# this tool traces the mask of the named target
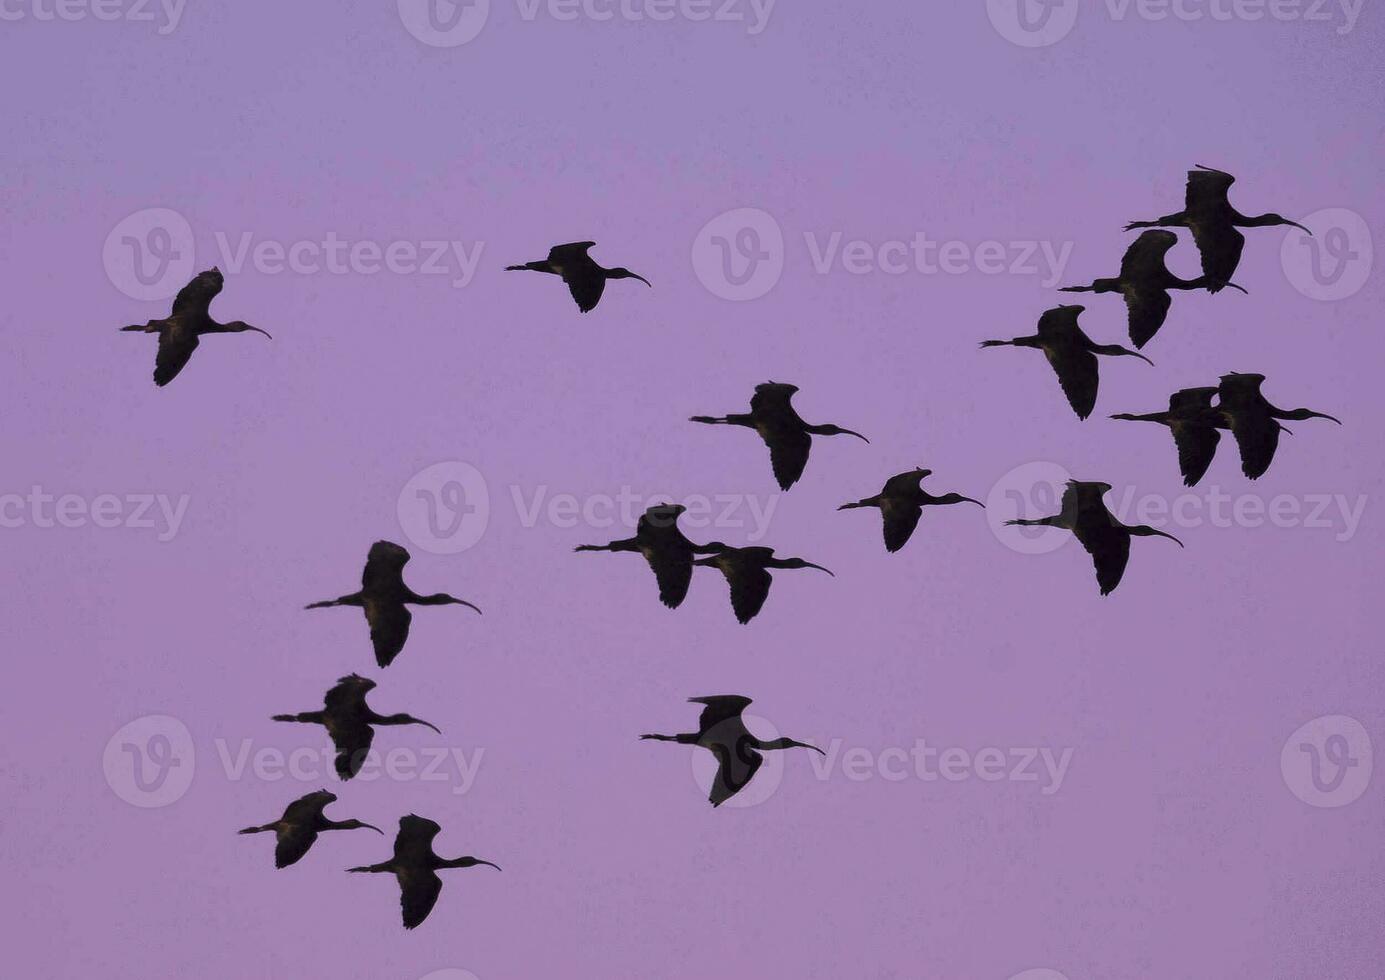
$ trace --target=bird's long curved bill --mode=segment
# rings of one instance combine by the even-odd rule
[[[493,863],[493,862],[477,859],[477,864],[489,866],[497,870],[502,870],[499,865]]]
[[[247,326],[247,329],[253,331],[258,332],[270,339],[273,339],[271,335],[266,331],[260,328],[251,326]]]
[[[479,614],[483,614],[479,607],[472,603],[464,600],[457,600],[457,603],[472,609]]]
[[[820,570],[825,572],[835,578],[835,574],[825,567],[809,562],[804,561],[804,567]]]
[[[1181,547],[1185,547],[1182,541],[1170,534],[1155,529],[1151,529],[1153,535],[1167,538],[1174,541],[1176,543]]]
[[[1332,421],[1339,425],[1343,424],[1339,418],[1323,413],[1312,412],[1309,417],[1320,418]]]
[[[648,280],[641,276],[637,274],[631,273],[630,276],[644,283],[648,287],[652,288],[652,284]]]
[[[1228,281],[1224,284],[1227,288],[1231,288],[1240,291],[1244,294],[1248,295],[1248,290],[1241,286],[1233,282]]]
[[[1314,236],[1311,230],[1294,221],[1287,221],[1287,224],[1298,229],[1303,231],[1310,236]]]
[[[366,823],[362,822],[362,826],[366,828],[371,829],[384,836],[384,831],[377,827],[373,825]]]
[[[973,498],[962,496],[961,500],[965,502],[970,502],[982,507],[985,508],[985,504],[980,501]]]
[[[1146,356],[1136,351],[1128,351],[1129,354],[1138,358],[1144,361],[1149,365],[1154,366],[1154,362]]]
[[[434,731],[438,734],[442,734],[439,728],[431,723],[421,719],[414,719],[415,723],[423,725]]]
[[[854,436],[869,444],[871,442],[868,438],[861,434],[852,430],[843,429],[843,434],[846,434]]]

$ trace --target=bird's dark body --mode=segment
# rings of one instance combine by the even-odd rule
[[[916,529],[925,506],[946,505],[964,502],[975,503],[984,507],[979,501],[953,493],[937,497],[922,489],[920,481],[932,474],[931,470],[920,468],[891,477],[878,495],[842,505],[839,510],[873,507],[881,509],[884,541],[887,551],[893,553],[899,551],[908,541]]]
[[[181,372],[199,345],[201,335],[213,333],[235,333],[254,331],[270,336],[264,331],[240,321],[220,323],[212,319],[209,312],[210,302],[222,291],[224,280],[219,269],[213,268],[197,275],[175,296],[170,317],[122,327],[123,332],[159,333],[159,342],[153,379],[157,386],[165,386]]]
[[[760,612],[768,596],[772,581],[771,568],[784,569],[814,568],[832,574],[829,570],[799,558],[781,559],[775,557],[772,549],[767,547],[729,547],[717,541],[705,547],[713,553],[708,557],[696,560],[693,565],[718,568],[728,582],[733,610],[738,622],[745,625]]]
[[[1337,418],[1307,409],[1282,410],[1269,403],[1261,391],[1265,376],[1257,374],[1228,374],[1221,379],[1217,409],[1225,425],[1230,428],[1240,451],[1244,476],[1256,480],[1267,471],[1276,454],[1281,431],[1286,431],[1279,420],[1304,420],[1312,418],[1322,418],[1341,423]]]
[[[238,832],[242,834],[274,832],[276,836],[275,867],[281,869],[295,863],[305,855],[317,839],[319,833],[330,830],[353,829],[371,829],[380,832],[378,828],[353,819],[339,822],[327,818],[323,812],[326,806],[338,798],[326,789],[306,795],[290,803],[279,820],[263,826],[246,828]]]
[[[428,605],[462,604],[480,613],[472,603],[442,593],[426,596],[417,594],[403,582],[403,569],[410,559],[410,552],[395,543],[381,540],[372,544],[362,576],[361,591],[337,599],[309,604],[308,609],[338,606],[356,606],[362,609],[369,627],[372,644],[377,663],[381,668],[389,666],[402,650],[408,639],[412,616],[405,603]]]
[[[599,265],[587,253],[597,243],[589,241],[565,244],[553,247],[546,259],[507,267],[507,271],[532,271],[556,275],[563,279],[581,313],[589,312],[599,305],[607,280],[633,278],[650,285],[648,281],[622,267],[607,269]]]
[[[401,892],[401,915],[404,928],[413,930],[426,919],[436,904],[443,882],[436,872],[443,869],[472,867],[484,865],[500,870],[496,864],[469,856],[453,859],[443,859],[433,851],[433,842],[442,828],[436,822],[413,814],[401,818],[391,859],[378,865],[356,867],[347,870],[359,873],[388,873],[394,875]]]
[[[648,508],[638,521],[635,537],[611,542],[601,546],[587,545],[577,547],[577,551],[637,552],[643,556],[656,577],[661,603],[670,608],[676,608],[684,601],[690,585],[695,556],[708,550],[689,540],[677,525],[677,519],[687,509],[680,505],[660,504]]]

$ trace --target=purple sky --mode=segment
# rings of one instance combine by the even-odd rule
[[[725,8],[745,19],[654,19],[645,0],[573,5],[494,0],[478,37],[454,48],[422,44],[392,2],[186,2],[175,22],[156,4],[74,0],[61,20],[48,0],[0,0],[5,303],[6,464],[0,487],[8,593],[2,846],[15,977],[371,978],[711,977],[1043,979],[1379,977],[1385,908],[1382,792],[1369,773],[1369,741],[1385,738],[1379,618],[1381,445],[1381,286],[1364,229],[1381,230],[1381,12],[1322,7],[1326,21],[1281,20],[1226,0],[1189,0],[1162,21],[1151,4],[1085,3],[1067,37],[1060,2],[1041,48],[1012,44],[981,3],[778,4],[763,23],[748,0]],[[978,340],[1027,334],[1062,286],[1117,272],[1128,221],[1176,211],[1192,163],[1235,172],[1233,204],[1301,219],[1335,208],[1317,267],[1296,233],[1253,229],[1236,278],[1251,294],[1180,294],[1146,364],[1107,360],[1095,417],[1079,424],[1036,351],[978,351]],[[693,538],[764,542],[835,570],[781,573],[760,618],[739,627],[718,574],[700,572],[682,609],[666,611],[637,557],[571,554],[573,545],[621,537],[602,505],[619,494],[717,499],[715,527],[688,527]],[[1271,471],[1254,485],[1241,477],[1229,439],[1200,488],[1181,488],[1168,434],[1105,417],[1160,409],[1171,390],[1258,370],[1273,402],[1328,411],[1347,423],[1295,422]],[[233,835],[324,784],[342,797],[329,813],[388,826],[415,811],[443,824],[438,851],[490,858],[506,870],[447,871],[439,907],[415,934],[400,929],[394,884],[341,869],[386,859],[390,841],[365,831],[326,835],[299,865],[276,873],[269,838]],[[355,669],[378,680],[375,708],[417,714],[444,729],[384,729],[375,741],[439,772],[340,783],[315,771],[273,779],[273,752],[325,746],[321,729],[273,724],[271,713],[312,709],[335,678]],[[116,328],[165,314],[176,280],[142,287],[120,260],[153,219],[169,208],[191,228],[193,252],[166,222],[145,243],[227,276],[212,313],[274,334],[210,338],[168,389],[150,384],[155,341]],[[635,739],[695,727],[694,694],[750,694],[761,727],[829,748],[829,760],[787,752],[748,806],[709,808],[685,748]],[[1048,513],[1046,479],[1067,473],[1116,485],[1110,502],[1186,541],[1137,540],[1123,585],[1103,600],[1081,547],[993,527],[1008,516]],[[463,595],[485,610],[420,609],[402,658],[377,671],[358,612],[301,607],[355,589],[366,550],[379,537],[410,546],[414,587]],[[802,484],[779,496],[753,433],[691,425],[687,416],[742,411],[757,381],[796,382],[800,412],[871,436],[817,441]],[[933,510],[901,554],[885,554],[875,513],[834,511],[916,464],[936,470],[929,485],[995,502]],[[500,270],[584,238],[654,283],[619,282],[583,317],[556,280]],[[751,229],[783,274],[762,296],[740,302],[715,287],[717,216],[748,207],[769,216]],[[451,487],[483,480],[490,499],[457,539],[429,538],[416,491]],[[1092,296],[1083,323],[1100,343],[1125,339],[1120,300]],[[921,234],[942,246],[952,271],[918,267],[901,245]],[[405,271],[433,242],[451,242],[444,275]],[[319,256],[328,236],[349,244],[344,268]],[[179,764],[133,775],[138,750]],[[1197,254],[1184,242],[1169,264],[1192,276]],[[371,250],[393,248],[394,269],[372,272]],[[958,763],[949,780],[918,740]]]

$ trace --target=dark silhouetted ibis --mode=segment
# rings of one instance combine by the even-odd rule
[[[1078,318],[1085,308],[1079,305],[1064,305],[1044,312],[1040,317],[1037,334],[1008,340],[993,340],[981,342],[981,347],[1013,346],[1038,349],[1044,352],[1071,406],[1080,419],[1086,419],[1094,408],[1098,392],[1099,372],[1096,355],[1133,356],[1152,364],[1146,356],[1118,345],[1097,345],[1085,334],[1078,324]]]
[[[642,554],[657,578],[660,600],[669,608],[677,608],[686,596],[692,576],[694,555],[708,553],[708,549],[688,540],[677,525],[677,518],[687,510],[684,506],[675,504],[659,504],[648,508],[638,521],[635,537],[611,542],[605,545],[584,545],[574,548],[579,552],[632,552]]]
[[[1340,420],[1332,416],[1302,408],[1291,411],[1280,409],[1269,403],[1260,391],[1265,375],[1232,373],[1220,378],[1218,410],[1231,430],[1238,444],[1244,476],[1256,480],[1268,470],[1277,449],[1280,430],[1286,431],[1279,420],[1305,420],[1315,418],[1327,419],[1341,425]]]
[[[953,492],[936,497],[921,488],[921,481],[934,471],[918,468],[889,478],[879,494],[855,502],[841,505],[838,510],[877,507],[882,511],[884,540],[887,552],[898,552],[910,538],[920,520],[923,506],[946,505],[968,502],[984,507],[980,501]]]
[[[159,342],[153,379],[157,386],[165,386],[179,374],[197,348],[201,335],[253,331],[271,337],[266,331],[240,321],[220,323],[212,319],[209,313],[210,303],[223,289],[223,276],[219,269],[215,267],[196,275],[175,297],[169,317],[119,328],[127,332],[159,333]]]
[[[699,746],[712,752],[719,764],[709,795],[710,804],[716,807],[740,791],[751,781],[763,762],[762,751],[803,747],[826,755],[819,747],[787,738],[764,741],[749,732],[742,717],[743,710],[752,703],[752,699],[737,694],[689,698],[689,702],[703,705],[697,732],[673,735],[647,734],[641,736],[641,740],[652,740]]]
[[[372,726],[423,725],[441,734],[439,729],[430,723],[407,714],[379,715],[366,704],[366,695],[377,686],[375,682],[354,673],[341,678],[324,696],[324,710],[272,716],[273,721],[318,724],[325,727],[336,749],[335,768],[341,779],[348,780],[360,771],[373,741],[374,731]]]
[[[441,858],[433,851],[433,841],[441,830],[440,825],[430,819],[411,814],[400,819],[391,859],[380,864],[350,868],[350,873],[388,873],[394,875],[401,891],[401,909],[404,928],[413,929],[426,919],[436,903],[442,887],[441,879],[436,872],[443,869],[472,867],[483,865],[500,870],[499,865],[470,856],[448,859]]]
[[[859,433],[830,424],[810,425],[801,418],[791,404],[792,396],[799,390],[795,385],[772,382],[757,385],[751,401],[751,411],[747,414],[734,414],[723,417],[693,416],[690,421],[706,424],[736,425],[755,429],[770,450],[773,471],[781,489],[787,490],[799,480],[808,460],[812,436],[850,435],[869,442],[867,438]]]
[[[1196,169],[1187,172],[1184,210],[1149,221],[1135,221],[1126,225],[1126,230],[1155,227],[1184,227],[1189,229],[1200,252],[1202,269],[1209,282],[1207,288],[1214,293],[1229,284],[1239,264],[1245,241],[1237,227],[1292,226],[1312,235],[1308,229],[1276,213],[1269,213],[1251,217],[1240,214],[1229,203],[1228,192],[1235,179],[1233,175],[1198,164]]]
[[[1220,439],[1218,428],[1228,428],[1220,411],[1212,406],[1212,400],[1219,390],[1214,387],[1197,387],[1179,390],[1170,397],[1168,410],[1149,414],[1136,414],[1124,413],[1113,415],[1112,419],[1154,422],[1167,426],[1170,430],[1177,448],[1180,470],[1186,486],[1195,486],[1205,474],[1215,455]]]
[[[560,276],[567,285],[581,312],[589,312],[597,306],[602,296],[607,280],[622,279],[636,279],[650,286],[647,280],[623,267],[607,269],[597,264],[588,254],[588,250],[595,246],[595,242],[579,242],[552,247],[546,259],[506,267],[506,271],[536,271]]]
[[[775,557],[772,549],[767,547],[729,547],[717,541],[707,544],[706,549],[713,552],[709,557],[696,560],[695,565],[720,569],[729,584],[733,611],[740,624],[746,624],[757,615],[766,601],[772,581],[771,569],[817,569],[833,575],[828,569],[799,558],[780,559]]]
[[[405,603],[423,606],[458,604],[482,612],[474,604],[444,593],[420,595],[412,591],[403,581],[403,569],[410,559],[410,553],[401,546],[384,540],[374,543],[369,551],[362,578],[362,589],[358,592],[332,600],[311,603],[304,608],[310,609],[343,606],[362,607],[367,621],[377,662],[380,667],[387,667],[402,650],[408,638],[412,616]]]
[[[1057,527],[1071,531],[1092,557],[1101,594],[1105,597],[1119,585],[1128,562],[1132,536],[1157,536],[1167,538],[1183,546],[1176,537],[1146,525],[1126,526],[1106,508],[1102,498],[1113,487],[1105,482],[1068,481],[1062,500],[1060,514],[1038,519],[1018,519],[1006,521],[1008,525]]]
[[[1194,280],[1185,280],[1171,273],[1165,265],[1164,257],[1177,241],[1175,233],[1159,230],[1143,232],[1129,247],[1123,257],[1119,277],[1098,279],[1087,286],[1062,287],[1067,292],[1121,293],[1127,306],[1129,335],[1136,348],[1142,348],[1163,325],[1171,305],[1169,290],[1211,289],[1213,282],[1206,274]],[[1230,282],[1223,284],[1244,292],[1242,287]]]
[[[294,864],[306,854],[316,840],[320,832],[334,830],[371,829],[383,834],[379,828],[355,819],[336,821],[326,817],[323,813],[325,806],[337,800],[336,795],[324,789],[306,795],[289,804],[280,819],[269,824],[244,828],[237,833],[244,834],[271,832],[276,833],[275,867],[282,868]]]

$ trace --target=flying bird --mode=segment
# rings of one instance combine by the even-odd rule
[[[981,347],[1013,346],[1039,349],[1044,352],[1071,406],[1080,419],[1087,419],[1095,406],[1099,382],[1097,355],[1120,356],[1134,356],[1152,365],[1148,357],[1118,345],[1097,345],[1078,326],[1078,318],[1085,308],[1079,305],[1065,305],[1048,310],[1040,316],[1037,334],[1008,340],[991,340],[982,342]]]
[[[218,267],[199,274],[180,290],[174,300],[170,317],[121,327],[122,332],[159,333],[159,343],[153,376],[155,385],[162,387],[174,379],[188,362],[199,344],[200,337],[207,334],[253,331],[271,337],[266,331],[238,320],[225,323],[214,321],[209,314],[210,303],[223,289],[223,277]]]
[[[402,546],[382,540],[374,543],[369,551],[362,578],[361,591],[332,600],[311,603],[304,608],[310,609],[343,606],[362,607],[368,624],[377,663],[381,668],[389,666],[403,648],[408,638],[412,616],[405,603],[424,606],[456,604],[481,612],[474,604],[445,593],[421,595],[414,592],[403,582],[403,569],[412,556]]]
[[[1179,390],[1170,397],[1168,411],[1145,414],[1124,413],[1112,415],[1112,419],[1154,422],[1167,426],[1172,434],[1178,454],[1179,467],[1186,486],[1195,486],[1205,474],[1213,459],[1220,441],[1219,429],[1229,428],[1222,414],[1211,402],[1218,392],[1217,387],[1196,387]]]
[[[717,568],[722,572],[730,587],[732,609],[739,623],[746,624],[757,615],[766,601],[772,581],[771,569],[796,569],[811,568],[834,574],[830,570],[799,558],[780,559],[775,557],[772,549],[767,547],[730,547],[720,542],[712,542],[705,547],[714,553],[708,557],[696,560],[693,565]]]
[[[611,542],[605,545],[581,545],[574,549],[579,552],[636,552],[642,554],[656,577],[661,601],[669,608],[677,608],[686,596],[691,580],[695,555],[708,553],[707,547],[696,544],[686,538],[677,524],[678,517],[686,511],[685,506],[665,503],[649,507],[639,519],[634,537]]]
[[[1119,585],[1128,562],[1131,537],[1160,536],[1184,545],[1175,537],[1146,525],[1126,526],[1105,507],[1102,497],[1113,488],[1105,482],[1086,482],[1070,480],[1062,498],[1060,514],[1045,518],[1007,520],[1006,525],[1057,527],[1071,531],[1092,557],[1101,594],[1105,597]]]
[[[430,819],[412,814],[400,818],[392,859],[378,864],[347,869],[353,873],[389,873],[394,875],[401,890],[402,925],[407,929],[414,929],[427,918],[437,901],[443,884],[437,870],[453,868],[467,868],[484,865],[500,870],[499,865],[470,856],[448,859],[441,858],[433,851],[433,841],[441,830],[440,825]]]
[[[1327,419],[1341,425],[1340,420],[1332,416],[1302,408],[1289,411],[1280,409],[1269,403],[1260,391],[1265,375],[1231,373],[1220,378],[1218,410],[1235,438],[1239,448],[1244,475],[1253,480],[1264,474],[1272,462],[1277,449],[1280,431],[1287,431],[1278,420],[1305,420],[1315,418]]]
[[[1129,337],[1137,349],[1142,347],[1151,339],[1164,323],[1171,305],[1169,290],[1219,289],[1223,285],[1247,292],[1236,283],[1217,283],[1205,275],[1193,280],[1185,280],[1171,273],[1165,265],[1164,257],[1177,241],[1175,233],[1161,230],[1151,230],[1143,233],[1129,246],[1122,260],[1119,277],[1101,278],[1086,286],[1063,287],[1061,291],[1105,293],[1118,292],[1122,294],[1127,308]]]
[[[1126,225],[1126,230],[1155,227],[1184,227],[1190,230],[1200,253],[1203,274],[1209,280],[1208,291],[1215,293],[1228,284],[1239,263],[1245,242],[1244,237],[1236,228],[1285,225],[1297,228],[1311,235],[1309,229],[1276,213],[1268,213],[1253,217],[1242,215],[1231,206],[1228,199],[1228,192],[1235,179],[1231,174],[1198,164],[1196,169],[1187,172],[1184,210],[1149,221],[1135,221]]]
[[[636,279],[651,287],[649,281],[623,267],[607,269],[597,264],[588,254],[588,250],[595,246],[596,242],[579,242],[552,247],[546,259],[506,267],[506,271],[532,271],[559,275],[568,286],[572,296],[581,312],[589,312],[597,306],[602,296],[607,280]]]
[[[733,414],[723,417],[693,416],[690,421],[706,424],[736,425],[755,429],[770,450],[773,471],[781,489],[788,490],[800,479],[808,460],[812,436],[852,435],[869,443],[867,438],[859,433],[830,424],[810,425],[801,418],[791,404],[792,396],[799,390],[795,385],[772,382],[757,385],[749,413]]]
[[[877,495],[841,505],[838,510],[878,507],[882,512],[885,547],[891,553],[899,551],[914,533],[921,516],[923,506],[946,505],[968,502],[984,507],[980,501],[953,492],[936,497],[921,488],[921,481],[934,471],[922,468],[892,476]]]
[[[289,804],[280,819],[266,825],[247,827],[237,832],[241,834],[253,834],[273,831],[276,835],[275,866],[281,869],[295,863],[304,856],[316,840],[320,832],[334,830],[371,829],[383,834],[378,827],[353,819],[334,821],[323,814],[325,806],[337,800],[336,795],[324,789],[306,795]]]
[[[373,741],[374,731],[372,726],[423,725],[440,734],[440,729],[428,722],[403,713],[385,716],[377,714],[366,703],[366,695],[377,686],[375,682],[354,673],[341,678],[324,696],[324,710],[271,716],[273,721],[319,724],[325,727],[336,749],[335,768],[341,780],[349,780],[360,771]]]
[[[689,702],[703,705],[697,732],[672,735],[644,734],[640,739],[672,742],[703,747],[712,752],[719,764],[708,798],[713,806],[717,807],[744,788],[751,780],[764,761],[761,752],[799,747],[810,749],[826,756],[819,747],[787,738],[764,741],[749,732],[742,717],[743,710],[752,703],[752,699],[737,694],[689,698]]]

